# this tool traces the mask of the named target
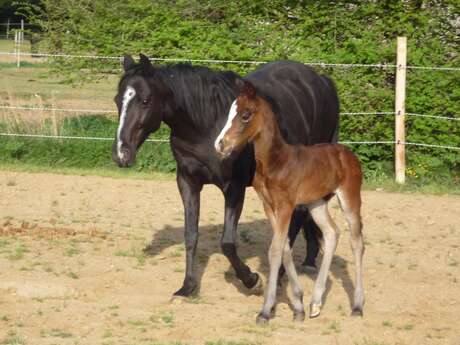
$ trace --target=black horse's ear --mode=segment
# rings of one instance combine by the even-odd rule
[[[242,88],[242,93],[246,95],[249,99],[254,99],[256,95],[256,91],[254,85],[250,82],[246,80],[244,82],[243,90]]]
[[[140,55],[139,53],[140,63],[143,65],[147,65],[151,66],[151,63],[148,57],[145,55],[141,53]]]
[[[123,65],[124,71],[126,71],[130,69],[135,63],[133,58],[129,55],[124,55],[123,60]]]

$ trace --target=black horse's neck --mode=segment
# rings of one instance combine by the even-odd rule
[[[154,78],[158,78],[162,84],[171,92],[170,109],[170,113],[163,119],[171,129],[172,133],[177,133],[182,137],[188,133],[192,135],[201,134],[207,136],[214,135],[217,129],[227,115],[232,101],[236,98],[237,88],[237,81],[241,78],[233,72],[219,72],[203,67],[194,67],[190,65],[182,64],[177,65],[155,68]]]

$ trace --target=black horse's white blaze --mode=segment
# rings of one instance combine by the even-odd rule
[[[121,133],[126,119],[128,107],[130,102],[134,97],[136,93],[135,89],[131,86],[127,86],[123,98],[121,110],[120,114],[119,125],[117,132],[117,153],[120,160],[124,160],[124,153],[121,149],[123,144],[121,137]]]

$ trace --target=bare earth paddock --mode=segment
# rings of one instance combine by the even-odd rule
[[[0,171],[0,344],[170,344],[175,342],[193,344],[237,342],[243,344],[356,344],[360,345],[433,344],[460,345],[460,197],[364,191],[365,277],[366,301],[363,318],[349,317],[354,270],[345,222],[334,200],[331,210],[342,232],[330,275],[325,305],[319,319],[307,319],[303,324],[293,323],[284,284],[275,316],[266,327],[255,326],[255,318],[262,304],[262,296],[250,295],[236,279],[225,257],[220,253],[219,242],[223,220],[223,199],[216,187],[206,187],[202,195],[200,233],[198,252],[201,289],[199,296],[180,303],[170,303],[171,294],[181,285],[184,273],[183,214],[179,194],[174,180],[143,180],[12,172]],[[266,277],[268,265],[266,257],[271,231],[255,192],[251,189],[248,193],[240,225],[239,251],[251,267]],[[300,274],[307,306],[311,294],[314,275]],[[295,249],[297,265],[303,259],[304,241],[299,239]]]

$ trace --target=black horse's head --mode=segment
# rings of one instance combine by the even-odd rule
[[[131,56],[124,56],[123,66],[125,72],[119,83],[118,88],[118,92],[114,99],[118,109],[119,117],[119,123],[114,143],[112,149],[112,156],[114,161],[121,167],[126,167],[133,164],[138,149],[151,133],[158,129],[165,115],[165,101],[168,97],[169,93],[167,89],[160,81],[154,78],[155,70],[147,57],[141,54],[139,63],[135,63]]]

